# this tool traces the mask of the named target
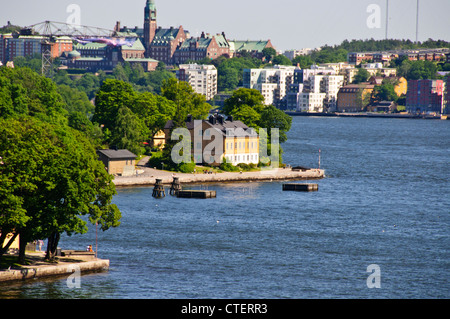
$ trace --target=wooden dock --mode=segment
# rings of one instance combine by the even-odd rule
[[[216,196],[216,191],[200,190],[179,190],[177,193],[177,197],[182,198],[215,198]]]
[[[302,191],[306,192],[313,191],[318,191],[318,184],[304,183],[286,183],[288,184],[283,184],[283,191]]]

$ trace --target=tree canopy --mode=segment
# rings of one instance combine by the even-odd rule
[[[23,262],[26,243],[37,239],[49,238],[47,257],[54,257],[60,234],[82,233],[86,231],[86,221],[81,217],[87,215],[92,223],[98,222],[103,230],[118,226],[121,215],[119,209],[111,203],[112,197],[115,193],[115,187],[110,176],[99,161],[92,141],[83,130],[74,129],[68,125],[72,120],[74,126],[82,127],[82,120],[69,119],[65,101],[58,92],[56,84],[27,68],[11,68],[0,67],[0,234],[0,258],[10,245],[3,247],[8,233],[13,234],[13,238],[20,234],[20,261]]]
[[[166,122],[174,116],[176,108],[174,102],[164,97],[147,92],[142,93],[135,91],[130,83],[118,80],[106,79],[103,83],[96,95],[95,102],[95,111],[92,121],[99,123],[103,127],[104,133],[104,141],[107,145],[125,148],[138,155],[143,153],[143,142],[149,141],[158,131],[163,129]],[[202,107],[210,107],[201,98],[196,97],[198,101],[191,100],[192,113],[197,110],[195,106]]]

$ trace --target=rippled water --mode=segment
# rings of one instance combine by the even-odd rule
[[[0,287],[0,297],[27,298],[325,298],[449,298],[449,189],[450,121],[386,119],[294,117],[288,141],[283,146],[285,163],[318,167],[318,154],[321,149],[321,167],[326,169],[327,178],[319,180],[319,192],[282,192],[282,182],[241,183],[194,185],[188,187],[218,190],[216,199],[180,199],[169,196],[154,200],[151,187],[119,188],[114,201],[123,212],[122,224],[119,228],[98,233],[99,257],[109,259],[111,269],[107,272],[82,276],[80,289],[68,289],[65,279],[39,281]],[[95,229],[91,228],[87,235],[62,238],[60,245],[63,249],[84,249],[87,244],[95,244]],[[372,264],[379,265],[381,287],[369,289],[367,285],[367,267]]]

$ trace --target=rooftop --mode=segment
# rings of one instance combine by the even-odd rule
[[[131,152],[125,149],[105,149],[101,150],[98,150],[97,153],[99,153],[105,156],[110,159],[135,159],[137,156]]]

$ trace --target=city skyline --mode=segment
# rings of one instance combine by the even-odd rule
[[[345,0],[341,1],[323,0],[317,2],[282,0],[276,2],[265,0],[248,0],[244,2],[236,0],[230,0],[224,5],[215,0],[194,0],[181,2],[173,0],[155,0],[158,14],[158,25],[166,27],[182,25],[193,36],[198,36],[204,31],[212,34],[224,32],[228,39],[251,40],[270,39],[277,49],[283,50],[320,47],[327,44],[332,45],[340,44],[344,39],[384,39],[386,35],[386,0]],[[116,21],[120,21],[122,26],[143,28],[143,12],[146,0],[129,0],[125,6],[116,0],[106,1],[69,0],[58,1],[44,0],[38,1],[25,0],[20,2],[9,2],[3,5],[0,15],[0,25],[6,25],[9,20],[14,25],[27,26],[47,20],[65,22],[72,13],[67,10],[72,3],[80,7],[80,24],[102,28],[113,29]],[[419,29],[419,42],[429,39],[450,41],[450,20],[445,16],[450,10],[450,2],[443,0],[429,0],[420,4]],[[416,40],[416,0],[389,1],[388,38],[400,39]]]

